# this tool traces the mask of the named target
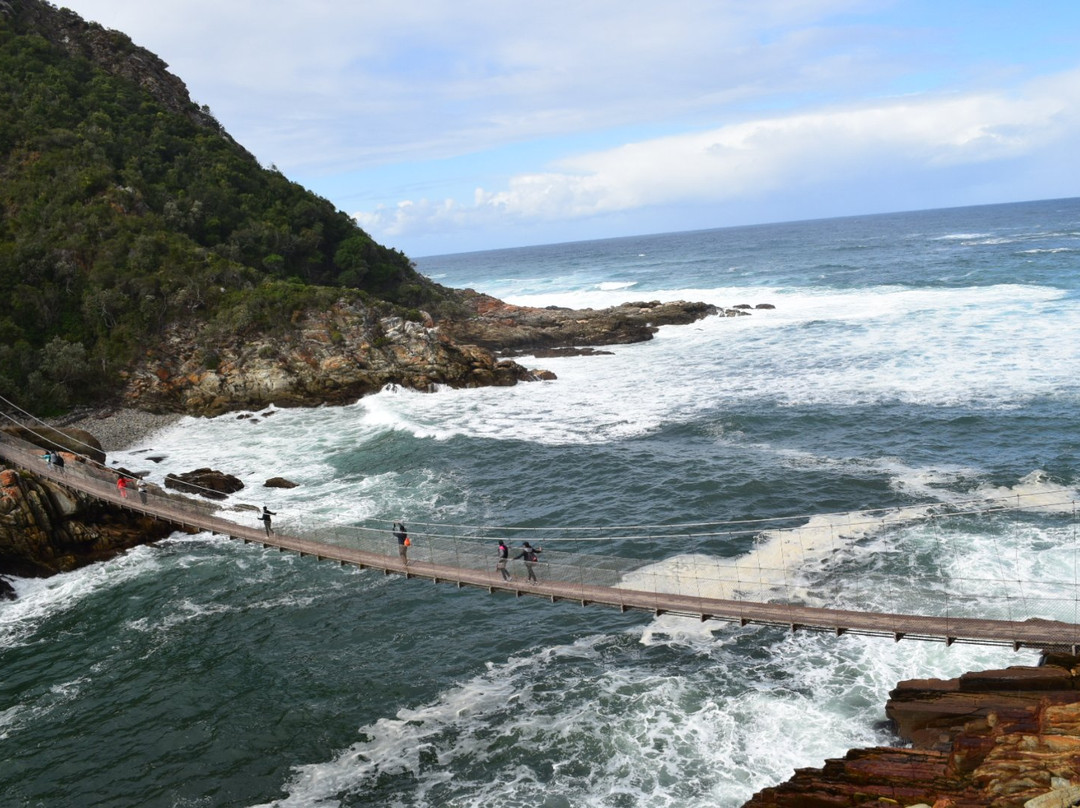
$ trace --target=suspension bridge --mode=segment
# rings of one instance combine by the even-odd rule
[[[759,555],[755,560],[707,562],[699,556],[681,558],[672,563],[546,550],[535,581],[516,573],[509,581],[495,568],[494,539],[476,527],[459,536],[435,525],[422,525],[427,531],[411,530],[407,561],[401,558],[388,522],[384,527],[314,524],[302,518],[282,521],[283,530],[268,531],[258,522],[259,510],[238,511],[159,489],[144,491],[117,488],[118,472],[78,456],[61,468],[43,461],[43,448],[0,431],[0,459],[9,466],[24,468],[61,486],[87,494],[112,505],[158,519],[189,532],[203,532],[317,559],[419,579],[559,602],[683,616],[699,620],[779,626],[791,631],[806,630],[927,640],[1061,651],[1076,654],[1080,648],[1080,585],[1072,568],[1061,581],[992,580],[998,595],[955,590],[955,578],[934,583],[909,581],[910,587],[919,587],[919,613],[891,613],[851,604],[850,591],[859,587],[858,575],[842,582],[846,606],[833,608],[805,602],[817,599],[804,579],[795,580],[789,566],[768,567]],[[774,553],[809,561],[816,556],[796,541],[800,527],[773,533]],[[1026,514],[1047,511],[1045,501],[1026,505],[1018,497],[1015,503],[1000,501],[981,512]],[[1056,513],[1071,511],[1070,523],[1075,531],[1075,506],[1070,500],[1056,503]],[[925,510],[909,509],[905,519],[929,518]],[[867,514],[866,518],[881,524],[890,517]]]

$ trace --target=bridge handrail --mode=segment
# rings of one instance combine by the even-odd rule
[[[506,583],[496,574],[492,540],[415,533],[407,568],[398,561],[396,541],[385,526],[307,524],[304,516],[282,522],[288,533],[269,536],[257,522],[258,510],[250,505],[251,526],[223,518],[221,505],[155,489],[142,495],[135,489],[120,491],[115,484],[119,472],[83,458],[60,469],[43,461],[41,448],[0,432],[0,456],[53,481],[77,489],[118,506],[166,520],[187,529],[201,530],[308,554],[390,571],[504,591],[632,608],[716,618],[864,633],[1026,646],[1054,644],[1075,647],[1080,643],[1080,601],[1074,584],[1071,595],[957,595],[946,588],[956,580],[920,579],[926,612],[937,596],[937,614],[874,614],[866,610],[802,605],[794,599],[808,596],[811,586],[787,569],[756,568],[758,576],[730,561],[711,559],[711,572],[705,575],[692,558],[678,557],[661,562],[546,550],[538,567],[540,582],[533,584],[524,578],[521,561],[512,566],[514,580]],[[1006,618],[990,619],[981,616],[992,603]],[[1022,587],[1036,588],[1046,581],[1016,581]],[[858,603],[859,594],[846,591],[844,601]],[[784,601],[777,601],[778,581],[782,582]],[[996,584],[1012,583],[989,577],[983,580]]]

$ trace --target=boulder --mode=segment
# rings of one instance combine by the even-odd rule
[[[234,476],[220,471],[207,468],[202,468],[176,475],[170,474],[165,477],[164,483],[166,487],[186,493],[190,493],[211,499],[225,499],[228,494],[234,493],[244,488],[244,483]]]
[[[274,477],[264,481],[264,487],[272,488],[287,489],[298,487],[298,484],[282,477]]]

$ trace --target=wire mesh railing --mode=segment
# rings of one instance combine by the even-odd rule
[[[389,523],[335,524],[311,514],[295,514],[279,520],[273,533],[262,526],[257,508],[200,500],[154,487],[116,487],[123,474],[72,453],[63,468],[47,463],[40,447],[0,432],[0,454],[10,462],[111,503],[172,522],[187,529],[203,530],[365,566],[516,593],[711,618],[855,632],[1022,646],[1075,645],[1079,644],[1080,598],[1075,565],[1059,563],[1036,579],[1004,566],[980,575],[959,575],[946,569],[890,574],[848,561],[837,564],[873,527],[897,530],[918,520],[940,526],[973,519],[1048,519],[1067,529],[1061,540],[1075,538],[1076,506],[1063,495],[1049,511],[1045,497],[1035,504],[997,502],[981,511],[967,504],[904,509],[904,519],[869,510],[861,521],[846,514],[842,526],[830,528],[818,515],[797,526],[773,527],[777,520],[725,524],[722,530],[702,530],[700,525],[683,526],[684,532],[723,538],[746,549],[735,557],[721,558],[701,551],[679,536],[683,551],[660,558],[633,558],[583,551],[596,536],[545,535],[542,530],[412,523],[406,567]],[[496,539],[546,545],[531,572],[517,545],[510,552],[508,581],[497,571]],[[930,546],[921,550],[929,557],[949,555]],[[624,534],[623,540],[640,540],[641,533]],[[661,535],[670,540],[674,527]]]

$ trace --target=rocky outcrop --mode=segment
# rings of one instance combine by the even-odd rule
[[[369,306],[342,298],[327,310],[294,312],[288,325],[273,333],[224,333],[213,336],[193,325],[172,325],[159,346],[147,352],[127,378],[123,406],[149,412],[213,416],[237,410],[349,403],[392,384],[428,392],[441,385],[457,388],[513,385],[520,381],[556,378],[550,371],[529,370],[504,355],[564,356],[602,354],[593,347],[650,340],[661,325],[688,324],[712,315],[749,316],[740,308],[720,309],[709,304],[689,302],[633,302],[601,310],[521,307],[469,290],[463,290],[456,316],[435,322],[429,314],[414,311],[408,320],[386,305]]]
[[[691,323],[721,311],[710,304],[680,301],[667,303],[657,301],[628,303],[602,310],[575,310],[557,307],[540,308],[517,306],[471,290],[462,290],[462,297],[474,316],[458,318],[440,325],[441,330],[458,342],[473,344],[504,354],[512,355],[563,348],[634,343],[650,340],[660,326]]]
[[[175,531],[174,527],[147,517],[140,516],[55,484],[30,473],[0,469],[0,574],[38,577],[71,570],[94,562],[108,559],[134,546],[163,538]]]
[[[932,806],[939,808],[1045,808],[1078,804],[1072,797],[1080,797],[1080,659],[1069,656],[1047,657],[1045,665],[970,673],[953,680],[913,680],[900,683],[892,693],[885,711],[899,735],[911,748],[880,748],[853,750],[842,759],[827,761],[821,769],[799,769],[787,783],[763,790],[747,803],[745,808],[794,808],[873,805]]]
[[[160,348],[149,353],[129,376],[124,397],[125,406],[156,412],[180,412],[195,415],[217,415],[234,410],[350,403],[391,383],[428,392],[440,384],[456,388],[512,384],[534,378],[527,369],[510,360],[497,360],[489,350],[477,346],[457,344],[422,313],[419,321],[380,315],[375,309],[343,300],[326,310],[297,312],[289,328],[273,335],[224,335],[208,343],[192,326],[174,326]]]

